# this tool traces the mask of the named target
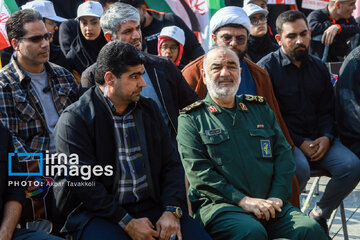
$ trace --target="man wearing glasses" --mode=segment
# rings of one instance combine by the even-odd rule
[[[67,21],[67,19],[57,16],[54,7],[53,3],[51,1],[41,0],[34,0],[36,1],[31,1],[22,6],[21,9],[34,9],[38,11],[42,15],[47,31],[54,35],[58,29],[57,23]],[[65,56],[58,45],[54,43],[53,37],[51,37],[49,41],[50,43],[50,52],[49,61],[56,64],[69,69],[71,68],[66,60]]]
[[[0,121],[11,131],[13,148],[19,153],[55,153],[55,147],[53,135],[54,128],[60,115],[66,107],[78,99],[78,87],[72,74],[63,68],[48,62],[49,58],[49,41],[52,35],[46,28],[42,17],[38,11],[31,9],[26,9],[14,13],[8,20],[6,24],[6,29],[9,41],[15,50],[10,63],[0,70]],[[26,210],[30,210],[29,214],[24,214],[24,219],[28,221],[28,226],[32,225],[34,229],[44,228],[50,233],[53,224],[45,219],[57,219],[48,204],[52,198],[52,190],[47,195],[40,197],[35,195],[28,202],[29,206],[24,205]],[[19,157],[21,167],[28,172],[39,172],[39,162],[31,157]]]
[[[250,30],[250,19],[242,8],[233,6],[229,6],[221,9],[216,12],[211,19],[210,24],[210,30],[212,33],[212,37],[216,46],[226,46],[235,52],[240,60],[241,74],[241,78],[242,80],[236,94],[244,94],[259,95],[265,97],[270,107],[274,112],[280,127],[291,146],[294,146],[280,112],[277,101],[275,97],[270,79],[267,73],[253,62],[244,57],[246,53],[248,37]],[[182,71],[184,77],[189,84],[198,94],[201,98],[205,98],[207,91],[206,84],[205,86],[201,72],[203,68],[203,55],[186,66]],[[293,194],[290,202],[299,207],[299,195],[298,188],[295,178],[293,184]]]
[[[251,25],[251,29],[250,34],[248,40],[248,45],[246,57],[253,61],[253,62],[257,62],[263,57],[269,53],[274,51],[278,49],[279,45],[273,42],[268,34],[267,19],[268,11],[254,4],[250,3],[244,7],[244,9],[250,19]]]

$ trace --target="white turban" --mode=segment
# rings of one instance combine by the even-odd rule
[[[228,6],[218,10],[212,17],[210,21],[210,31],[213,33],[219,28],[225,25],[230,24],[237,24],[241,25],[248,30],[249,34],[250,32],[250,20],[246,13],[242,8],[233,6]]]

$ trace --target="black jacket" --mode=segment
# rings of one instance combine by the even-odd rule
[[[336,110],[337,116],[338,129],[340,137],[342,143],[348,147],[356,154],[360,157],[360,46],[352,51],[345,60],[341,67],[340,72],[339,79],[336,86],[337,96],[336,100],[337,104]]]
[[[79,25],[78,27],[78,33],[77,35],[71,44],[69,52],[66,54],[66,58],[69,63],[71,70],[75,70],[81,75],[84,70],[88,67],[92,65],[97,59],[97,57],[102,47],[107,43],[105,38],[103,32],[101,31],[97,39],[93,40],[86,40],[82,34]]]
[[[158,55],[157,47],[158,41],[158,37],[161,31],[164,27],[175,25],[183,30],[185,35],[185,40],[184,49],[181,61],[182,64],[185,65],[201,56],[205,53],[201,45],[198,41],[195,35],[192,31],[184,22],[181,18],[176,15],[172,13],[162,13],[149,9],[148,12],[153,18],[153,20],[150,25],[145,28],[141,28],[144,41],[147,48],[147,53]]]
[[[50,53],[49,62],[54,63],[60,66],[65,68],[70,71],[71,71],[71,68],[65,56],[61,50],[60,46],[57,45],[53,43],[50,43]]]
[[[92,87],[78,101],[67,108],[60,117],[55,130],[55,139],[57,151],[67,155],[75,153],[79,156],[79,165],[100,165],[104,167],[108,165],[113,166],[113,176],[92,176],[88,182],[95,181],[95,186],[89,187],[68,187],[67,182],[79,182],[84,181],[79,177],[66,177],[57,175],[54,190],[58,208],[63,215],[68,217],[63,230],[69,233],[79,232],[93,216],[104,218],[116,224],[126,215],[126,210],[120,206],[116,198],[118,182],[120,178],[120,167],[117,158],[117,148],[116,144],[113,119],[106,101],[98,87]],[[175,149],[171,146],[169,136],[160,112],[156,104],[153,100],[141,97],[133,113],[143,155],[149,187],[150,198],[163,207],[168,206],[181,206],[185,195],[184,178],[181,162]],[[60,183],[64,183],[63,187],[58,187]]]
[[[77,35],[78,30],[77,30],[79,26],[79,22],[77,20],[73,19],[68,19],[70,20],[61,23],[59,27],[59,43],[62,51],[65,57],[70,50],[71,46],[71,44],[76,37]]]
[[[355,18],[351,17],[348,19],[341,19],[335,22],[341,26],[341,32],[335,36],[334,42],[330,45],[328,58],[327,61],[334,62],[339,61],[338,57],[342,58],[347,55],[349,50],[346,42],[349,38],[353,36],[357,33],[360,33],[360,29],[357,25]],[[334,24],[326,7],[322,9],[316,10],[310,13],[307,19],[309,23],[309,27],[311,30],[311,36],[313,37],[318,35],[322,35],[325,30],[329,27]],[[317,41],[311,41],[310,50],[312,54],[321,58],[323,57],[324,46],[321,42]]]
[[[160,100],[167,114],[168,115],[171,133],[171,137],[174,143],[176,143],[177,128],[178,124],[177,118],[181,109],[200,99],[200,98],[192,88],[188,84],[183,77],[181,72],[178,69],[169,59],[149,54],[144,54],[146,58],[145,68]],[[81,86],[83,90],[95,85],[95,74],[96,64],[94,64],[84,71],[81,78]]]
[[[4,206],[6,202],[14,200],[24,204],[25,200],[25,190],[21,185],[16,187],[12,186],[8,186],[9,181],[19,181],[22,179],[18,177],[12,177],[8,176],[8,153],[13,151],[11,136],[7,128],[5,128],[0,122],[0,182],[0,225],[1,227],[1,222],[3,218],[3,214]],[[19,172],[20,168],[16,158],[12,158],[12,172]]]
[[[260,37],[255,37],[249,34],[248,43],[246,57],[248,58],[252,61],[256,63],[257,62],[262,58],[268,54],[272,52],[277,50],[279,47],[279,45],[273,42],[269,33],[268,31],[264,36]]]

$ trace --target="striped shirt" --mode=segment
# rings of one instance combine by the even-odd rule
[[[148,198],[149,196],[148,185],[145,166],[144,164],[143,157],[134,119],[133,112],[136,107],[136,103],[130,104],[125,113],[121,115],[115,112],[115,108],[111,102],[107,99],[113,114],[114,126],[118,152],[118,157],[120,168],[120,177],[118,187],[119,198],[118,200],[120,204],[126,204],[139,202]]]

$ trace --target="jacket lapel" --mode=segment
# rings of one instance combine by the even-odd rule
[[[149,156],[147,148],[147,144],[146,140],[147,140],[145,132],[145,128],[144,124],[146,124],[144,119],[145,119],[143,115],[144,111],[141,111],[141,105],[141,99],[134,113],[134,117],[137,131],[140,142],[140,145],[143,156],[143,160],[145,165],[147,177],[149,185],[149,189],[150,195],[154,200],[156,200],[156,196],[153,185],[150,162],[148,156]]]

